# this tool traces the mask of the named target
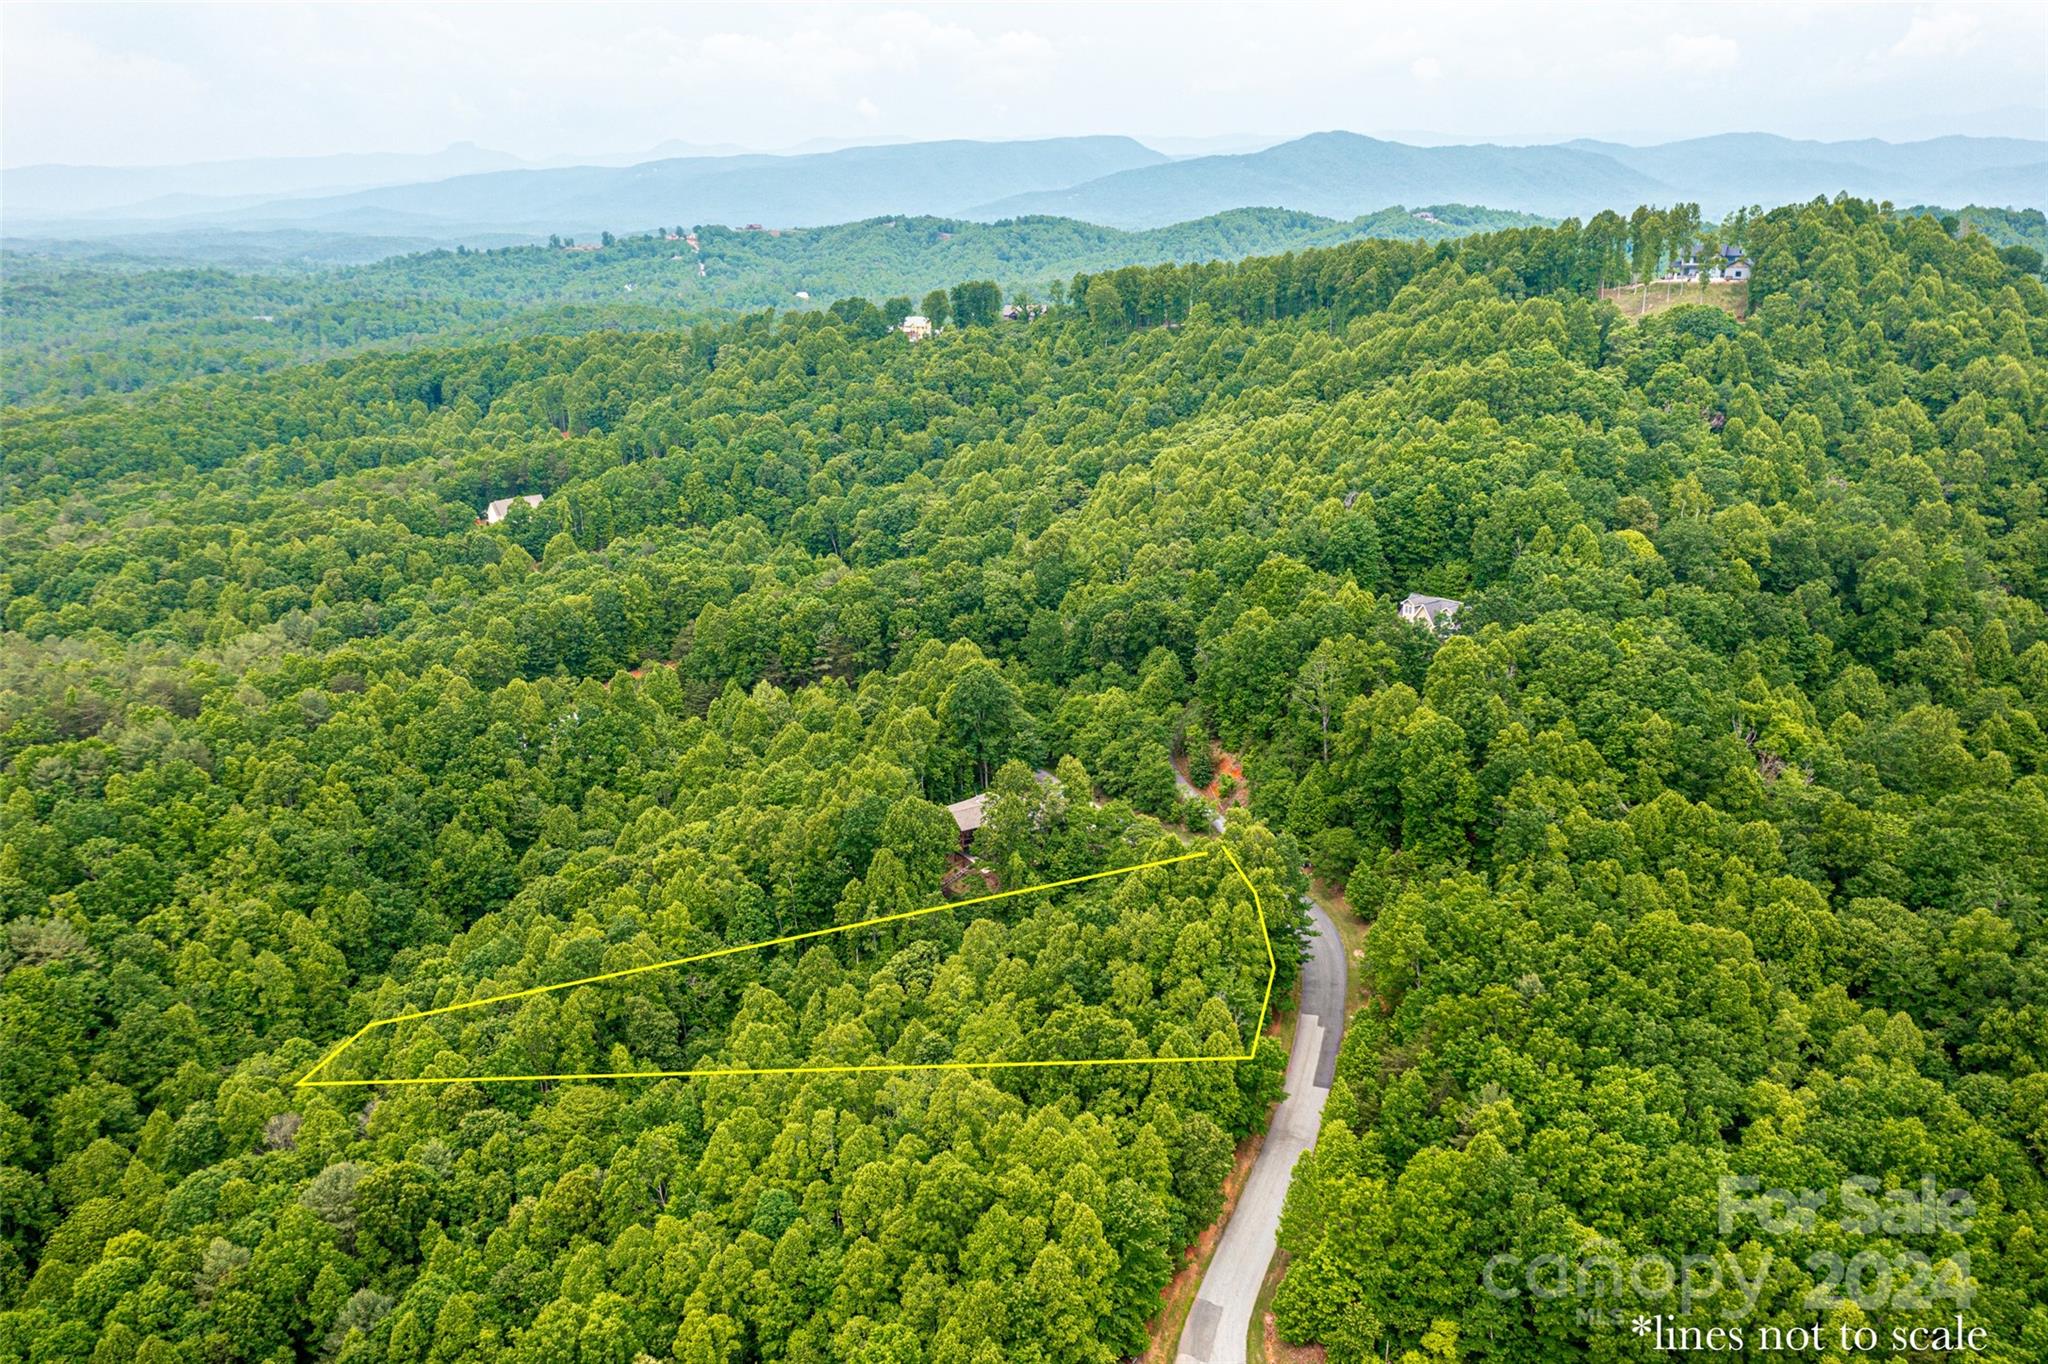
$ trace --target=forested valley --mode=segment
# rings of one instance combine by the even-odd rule
[[[958,834],[944,804],[990,791],[974,852],[997,884],[1023,887],[1215,845],[1172,764],[1237,754],[1249,802],[1223,835],[1269,911],[1281,999],[1295,978],[1310,876],[1370,925],[1324,1130],[1288,1196],[1278,1331],[1342,1361],[1662,1359],[1625,1319],[1669,1304],[1498,1293],[1489,1263],[1710,1254],[1767,1269],[1749,1323],[1910,1324],[1954,1316],[1954,1299],[1829,1281],[1817,1252],[1949,1264],[1997,1364],[2048,1358],[2048,506],[2048,295],[2033,263],[1940,219],[1844,198],[1750,217],[1749,316],[1685,305],[1633,320],[1595,295],[1693,235],[1684,210],[1422,241],[1367,240],[1236,262],[1082,269],[1044,316],[1002,324],[981,284],[947,294],[954,325],[918,344],[882,329],[894,285],[839,308],[380,352],[74,399],[55,378],[0,416],[0,1360],[116,1362],[1106,1364],[1145,1349],[1148,1319],[1282,1081],[1275,1047],[1250,1062],[535,1082],[463,1075],[1221,1054],[1250,1048],[1268,967],[1245,891],[1219,857],[405,1024],[352,1044],[337,1075],[442,1082],[300,1089],[294,1081],[372,1021],[937,904]],[[1772,1188],[1966,1189],[1967,1227],[1854,1232],[1835,1207],[1790,1228],[1716,1223],[1724,1177]],[[1446,634],[1399,618],[1411,591],[1464,602]]]

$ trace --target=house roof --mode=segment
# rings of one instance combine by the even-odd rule
[[[965,833],[976,831],[983,825],[985,808],[989,795],[985,792],[947,806],[960,832]]]
[[[1463,602],[1459,600],[1418,593],[1412,593],[1400,603],[1399,613],[1403,618],[1412,620],[1419,616],[1433,628],[1437,626],[1440,620],[1447,619],[1462,609]]]
[[[523,501],[530,507],[538,507],[545,500],[542,494],[528,494],[517,497],[510,497],[494,500],[487,505],[485,518],[488,524],[496,524],[504,519],[515,502]]]

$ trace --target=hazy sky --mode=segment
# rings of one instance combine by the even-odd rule
[[[774,149],[817,138],[1011,138],[1099,132],[1191,138],[1340,128],[1393,137],[1425,131],[1473,140],[1546,141],[1582,135],[1646,142],[1710,132],[1760,130],[1807,137],[1922,137],[1953,131],[2048,136],[2048,5],[2014,4],[1709,4],[1661,6],[1559,4],[1254,6],[965,5],[699,6],[643,5],[6,5],[0,9],[0,161],[132,164],[349,151],[429,151],[463,139],[528,157],[625,152],[673,139]]]

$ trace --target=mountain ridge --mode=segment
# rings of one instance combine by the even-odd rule
[[[1669,192],[1669,186],[1632,173],[1600,155],[1552,146],[1503,147],[1493,144],[1424,148],[1331,129],[1256,152],[1185,159],[1162,167],[1140,168],[1060,191],[1020,194],[977,206],[973,216],[997,217],[1049,213],[1135,230],[1203,216],[1248,202],[1282,207],[1345,219],[1411,202],[1482,202],[1519,211],[1560,216],[1598,206],[1631,205]],[[1373,187],[1362,194],[1348,183],[1348,176],[1374,175]]]
[[[314,156],[229,158],[154,166],[115,166],[51,162],[0,169],[0,195],[11,215],[78,214],[141,209],[154,200],[174,198],[274,198],[302,194],[332,193],[378,186],[439,180],[488,169],[507,168],[521,164],[518,158],[465,140],[429,153],[340,153]]]
[[[1133,138],[1111,135],[990,142],[959,140],[861,145],[821,151],[663,157],[626,164],[501,165],[505,154],[459,145],[438,154],[493,162],[461,174],[329,191],[302,182],[341,172],[332,163],[300,167],[265,193],[206,199],[188,186],[148,201],[54,215],[37,209],[55,192],[33,180],[50,167],[3,172],[10,234],[98,238],[151,226],[261,232],[292,230],[441,239],[641,231],[658,223],[809,228],[898,213],[981,220],[1054,215],[1137,232],[1247,207],[1276,207],[1347,221],[1403,204],[1463,202],[1557,218],[1678,200],[1698,201],[1711,216],[1747,204],[1801,201],[1843,192],[1891,202],[1967,202],[2024,207],[2048,205],[2048,140],[1954,136],[1901,143],[1872,139],[1829,143],[1762,133],[1724,133],[1647,146],[1583,139],[1553,144],[1466,143],[1425,146],[1330,129],[1252,151],[1174,157]],[[419,170],[420,158],[386,158],[401,169]]]
[[[430,224],[453,231],[494,229],[581,234],[683,222],[763,223],[778,227],[827,225],[894,211],[954,214],[1021,181],[1038,190],[1168,159],[1133,139],[1107,136],[992,142],[957,140],[866,146],[816,153],[664,158],[623,167],[512,168],[332,195],[282,199],[171,220],[268,228],[355,222],[357,231],[414,231]]]
[[[1020,194],[979,205],[975,217],[1049,213],[1135,230],[1214,213],[1248,200],[1341,218],[1368,214],[1399,203],[1461,201],[1559,217],[1631,208],[1638,202],[1679,199],[1701,202],[1713,214],[1751,203],[1792,202],[1843,192],[1900,202],[1926,198],[2035,206],[2048,200],[2048,176],[2034,169],[2048,158],[2048,141],[1954,136],[1916,143],[1799,141],[1772,134],[1723,134],[1643,147],[1587,140],[1525,147],[1483,143],[1424,147],[1336,131],[1315,134],[1251,154],[1183,159],[1162,167],[1139,168],[1064,189]]]

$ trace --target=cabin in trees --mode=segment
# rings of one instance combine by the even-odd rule
[[[903,319],[899,329],[911,343],[930,338],[933,329],[930,320],[923,315],[911,314]]]
[[[967,853],[975,833],[983,825],[988,794],[984,792],[947,806],[959,832],[959,849],[962,854]]]
[[[959,854],[967,858],[974,835],[984,825],[990,792],[984,791],[946,807],[953,819],[959,834]],[[1042,791],[1052,791],[1060,785],[1052,770],[1034,769],[1033,776]],[[1042,808],[1035,818],[1043,828],[1044,813]]]
[[[486,509],[484,520],[486,525],[496,525],[504,520],[515,502],[522,501],[530,508],[537,508],[544,500],[544,494],[529,494],[516,497],[502,498],[489,503]]]
[[[1445,631],[1455,628],[1455,617],[1462,608],[1463,601],[1417,593],[1412,593],[1401,602],[1398,613],[1402,619],[1421,624],[1434,631]]]

